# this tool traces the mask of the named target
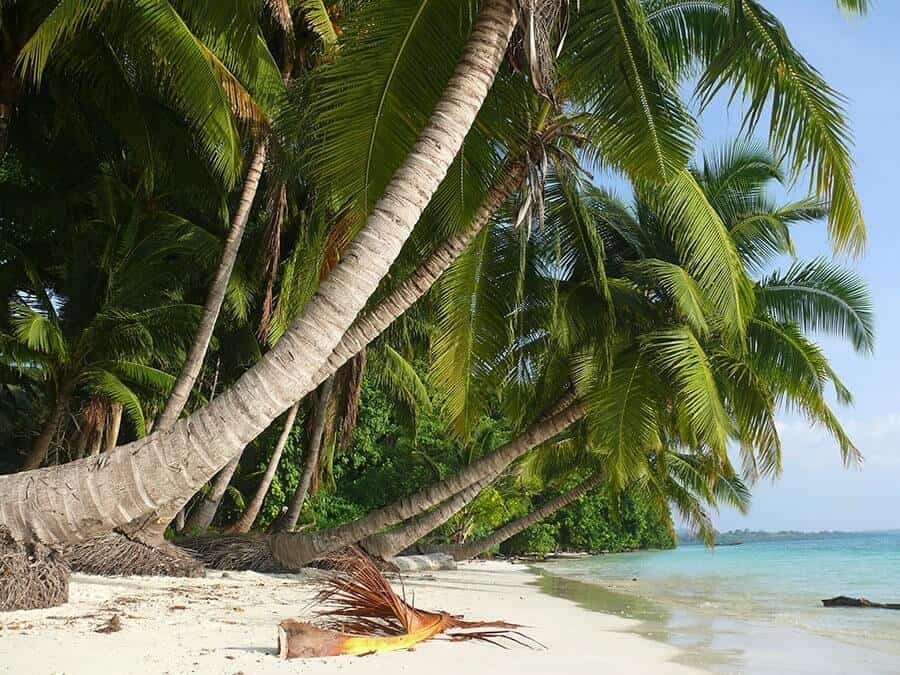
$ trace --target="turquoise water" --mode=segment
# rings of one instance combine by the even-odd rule
[[[691,545],[672,550],[609,555],[549,563],[541,568],[553,576],[541,581],[545,589],[600,610],[611,611],[643,621],[641,630],[651,636],[677,645],[687,652],[685,659],[724,673],[900,673],[900,611],[822,607],[821,599],[841,595],[900,603],[900,532],[844,535],[836,538],[779,540],[720,547],[713,550]],[[602,590],[600,595],[578,582],[584,582]]]

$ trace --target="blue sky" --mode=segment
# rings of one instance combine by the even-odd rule
[[[897,166],[900,150],[900,1],[880,0],[867,17],[847,17],[830,0],[767,0],[764,4],[784,22],[794,43],[830,84],[849,98],[848,112],[855,139],[856,178],[869,233],[869,245],[864,258],[850,262],[870,284],[875,304],[877,323],[877,344],[874,356],[861,357],[831,339],[821,339],[837,371],[856,396],[853,408],[840,410],[840,417],[867,460],[861,470],[843,469],[836,447],[822,432],[808,428],[801,420],[785,417],[780,422],[784,448],[784,474],[778,483],[761,482],[754,490],[753,508],[748,516],[724,511],[715,519],[718,529],[877,529],[900,528],[900,286],[900,235],[896,223],[900,213],[894,200],[900,190]],[[740,125],[740,108],[714,103],[702,117],[705,148],[732,139]],[[797,227],[795,234],[800,258],[831,255],[823,225]],[[802,196],[806,185],[801,183],[793,196]]]

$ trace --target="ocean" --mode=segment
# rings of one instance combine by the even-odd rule
[[[542,573],[539,583],[546,592],[572,599],[591,609],[616,613],[637,620],[636,631],[680,647],[684,655],[682,660],[721,673],[771,674],[900,673],[900,610],[822,607],[821,599],[842,595],[880,602],[900,603],[900,532],[879,533],[856,533],[818,538],[777,539],[709,549],[700,545],[684,545],[669,551],[648,551],[558,560],[539,566]]]

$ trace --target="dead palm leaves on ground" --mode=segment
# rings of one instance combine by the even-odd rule
[[[407,649],[436,636],[455,641],[477,640],[503,647],[509,642],[527,647],[540,646],[537,642],[518,631],[520,626],[503,621],[469,621],[442,611],[429,611],[418,609],[397,594],[370,558],[354,547],[342,551],[326,559],[334,572],[324,578],[315,602],[321,606],[316,624],[292,620],[282,622],[279,627],[279,651],[282,658],[300,658],[345,655],[362,655]]]

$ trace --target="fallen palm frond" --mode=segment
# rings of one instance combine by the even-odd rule
[[[323,607],[318,613],[320,625],[292,620],[282,622],[279,626],[279,651],[282,658],[317,657],[344,655],[359,655],[408,649],[439,634],[453,641],[479,640],[500,646],[506,641],[528,647],[540,644],[516,630],[521,626],[502,621],[468,621],[445,612],[434,612],[417,609],[396,593],[371,559],[356,548],[350,548],[332,555],[327,560],[333,572],[321,582],[323,586],[315,598]]]

